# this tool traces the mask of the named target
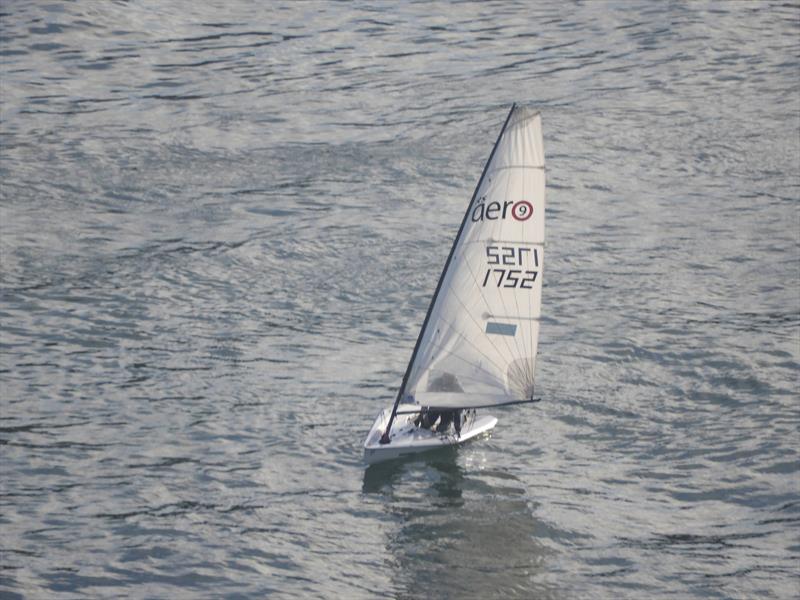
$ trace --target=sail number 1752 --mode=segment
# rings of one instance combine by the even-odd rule
[[[538,275],[539,261],[538,248],[519,246],[490,245],[486,247],[487,267],[482,286],[494,285],[498,287],[528,289],[532,289]]]

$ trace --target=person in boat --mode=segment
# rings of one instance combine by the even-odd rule
[[[450,427],[453,422],[454,411],[443,411],[441,415],[439,422],[435,429],[436,433],[445,433]]]
[[[439,411],[428,409],[423,409],[414,421],[415,426],[431,430],[437,433],[446,433],[452,425],[458,435],[460,435],[462,422],[460,410],[444,411]]]
[[[422,409],[414,422],[416,427],[432,430],[438,421],[440,415],[438,411],[427,409]]]
[[[439,423],[436,428],[436,432],[441,433],[445,433],[452,426],[458,436],[459,434],[460,436],[462,423],[462,410],[453,410],[451,411],[445,411],[441,413],[441,417]]]
[[[433,430],[438,433],[445,433],[449,431],[452,426],[455,430],[456,434],[460,436],[462,421],[461,410],[456,409],[454,410],[445,410],[435,411],[436,416],[438,416],[438,425],[435,421],[431,421]],[[428,383],[428,391],[435,392],[464,392],[455,375],[447,372],[440,372]]]

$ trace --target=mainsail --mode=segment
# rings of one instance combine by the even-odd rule
[[[540,116],[537,110],[512,106],[468,208],[441,277],[399,392],[397,402],[415,400],[417,404],[432,408],[467,408],[499,405],[532,399],[539,330],[545,234],[545,169]]]

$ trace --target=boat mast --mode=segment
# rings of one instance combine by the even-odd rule
[[[380,444],[387,444],[391,441],[389,434],[397,412],[398,406],[405,392],[405,388],[431,315],[446,274],[467,221],[473,204],[483,182],[496,150],[514,111],[517,103],[513,103],[488,159],[465,213],[444,267],[442,271],[419,334],[395,401],[387,426],[380,440]]]

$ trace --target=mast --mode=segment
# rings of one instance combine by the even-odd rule
[[[460,238],[469,217],[470,211],[500,142],[516,106],[513,102],[511,108],[491,152],[477,185],[469,202],[460,226],[441,274],[414,347],[411,358],[404,375],[386,428],[380,440],[380,444],[387,444],[391,441],[389,434],[397,412],[398,406],[405,392],[405,388],[430,318],[446,274],[451,262]]]

